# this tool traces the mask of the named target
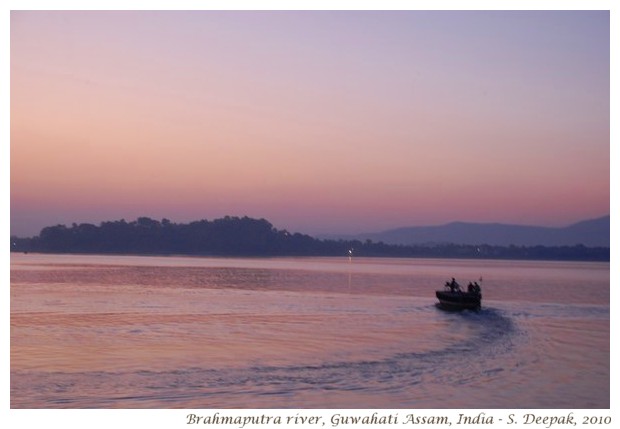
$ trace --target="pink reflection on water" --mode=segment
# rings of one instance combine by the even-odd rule
[[[356,404],[366,407],[385,406],[470,407],[479,402],[504,407],[556,407],[570,403],[586,407],[609,403],[609,265],[597,264],[525,262],[365,259],[229,259],[13,255],[11,278],[11,340],[12,406],[55,406],[57,399],[85,407],[150,406],[200,406],[200,396],[210,392],[214,406],[233,407],[241,400],[245,406],[343,407]],[[483,272],[484,310],[479,314],[448,314],[435,309],[433,293],[450,276],[476,279]],[[42,391],[52,381],[73,386],[70,393]],[[143,398],[117,402],[115,396]]]

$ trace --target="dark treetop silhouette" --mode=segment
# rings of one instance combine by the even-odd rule
[[[141,217],[131,223],[124,220],[102,222],[99,226],[85,223],[69,226],[59,225],[43,228],[38,236],[30,238],[11,237],[11,251],[20,252],[111,254],[192,255],[233,256],[348,256],[351,249],[354,256],[407,257],[499,259],[580,260],[609,261],[610,251],[608,247],[564,246],[518,246],[464,245],[447,243],[430,245],[393,245],[367,240],[320,240],[307,235],[276,229],[268,220],[227,216],[213,221],[203,220],[182,224],[173,223],[167,219],[159,221],[146,217]]]

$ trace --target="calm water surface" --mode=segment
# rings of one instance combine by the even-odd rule
[[[608,263],[528,262],[353,258],[249,259],[11,254],[11,408],[610,408],[610,272]],[[483,277],[483,309],[479,312],[446,313],[435,306],[434,291],[453,275],[463,283]]]

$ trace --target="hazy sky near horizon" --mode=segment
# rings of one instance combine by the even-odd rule
[[[148,217],[183,222],[226,215],[264,217],[280,229],[310,233],[344,233],[377,231],[400,226],[438,224],[457,220],[560,226],[610,213],[610,19],[608,11],[159,11],[12,11],[11,16],[11,234],[34,235],[47,225]]]

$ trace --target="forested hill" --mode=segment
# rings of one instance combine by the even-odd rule
[[[424,226],[399,228],[376,233],[360,234],[353,236],[322,237],[332,239],[336,238],[380,241],[390,244],[399,244],[408,245],[438,243],[448,243],[477,245],[481,243],[500,246],[508,246],[512,245],[523,246],[568,246],[580,244],[591,247],[610,247],[610,215],[587,220],[563,227],[548,227],[491,223],[452,222],[448,224],[433,226]]]
[[[175,255],[248,256],[347,256],[351,249],[354,256],[415,257],[450,258],[576,260],[609,261],[610,248],[581,246],[538,247],[442,244],[434,245],[390,245],[380,242],[352,240],[320,240],[307,235],[277,229],[265,219],[241,218],[228,216],[214,221],[202,220],[184,224],[174,223],[166,219],[159,221],[143,216],[129,223],[124,220],[103,222],[99,226],[87,223],[45,227],[38,236],[30,238],[11,237],[11,252],[116,254]]]

